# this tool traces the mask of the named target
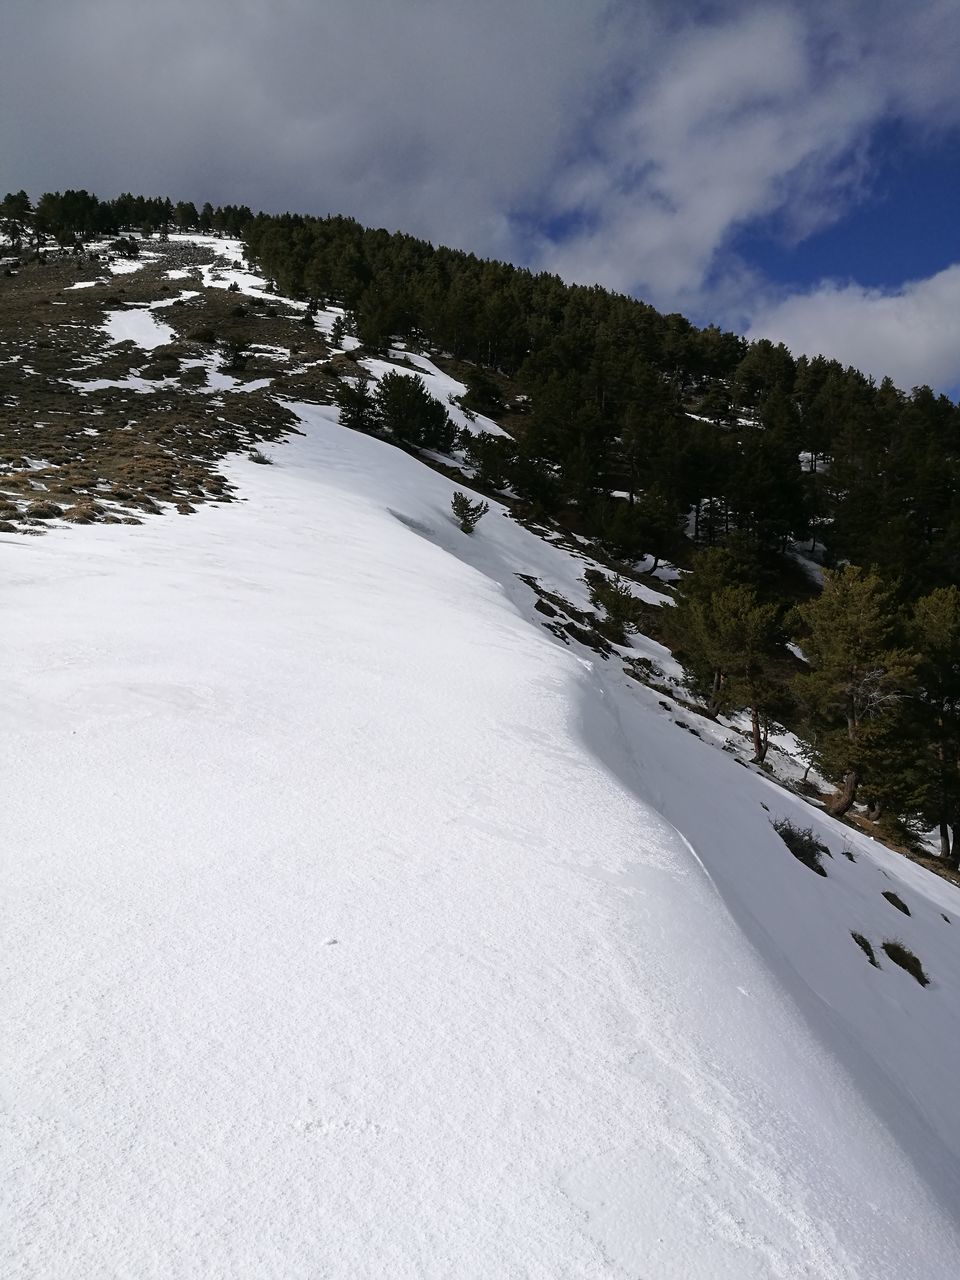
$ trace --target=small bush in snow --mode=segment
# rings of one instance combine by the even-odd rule
[[[898,939],[888,939],[883,942],[882,948],[892,962],[911,974],[922,987],[929,984],[930,980],[926,974],[918,957]]]
[[[871,965],[878,968],[880,967],[872,945],[868,939],[863,935],[852,931],[851,936],[867,957]]]
[[[811,828],[801,829],[786,819],[778,819],[772,824],[790,851],[799,861],[819,875],[826,877],[828,872],[822,867],[821,854],[831,856],[828,848],[815,837]]]
[[[254,448],[249,454],[250,460],[261,465],[272,465],[273,460],[258,449]]]
[[[489,512],[489,505],[484,500],[473,504],[464,492],[456,491],[451,501],[451,506],[454,516],[457,520],[462,531],[468,534],[472,533],[480,519]]]
[[[910,909],[906,904],[896,893],[889,891],[883,891],[882,896],[892,905],[907,916],[911,915]]]

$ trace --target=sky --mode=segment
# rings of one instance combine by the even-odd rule
[[[824,353],[906,387],[926,383],[955,396],[960,384],[960,1],[951,0],[694,0],[681,6],[659,0],[304,0],[5,0],[0,61],[0,191],[85,188],[105,197],[127,190],[276,211],[333,213],[633,294],[669,312],[787,343],[795,352]]]

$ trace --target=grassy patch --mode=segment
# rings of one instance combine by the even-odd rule
[[[929,985],[930,980],[926,974],[918,957],[898,939],[888,939],[883,942],[882,948],[892,962],[911,974],[921,986]]]
[[[832,856],[828,848],[815,837],[811,828],[801,829],[786,819],[778,819],[771,824],[795,858],[817,874],[826,877],[827,873],[822,864],[822,855]]]
[[[907,916],[911,915],[910,909],[896,893],[889,891],[883,891],[882,896],[892,905]]]

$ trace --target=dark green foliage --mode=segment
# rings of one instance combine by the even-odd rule
[[[452,496],[451,507],[454,515],[463,533],[472,534],[478,522],[489,510],[489,504],[484,501],[472,503],[464,492],[458,491]]]
[[[822,864],[822,854],[830,856],[828,847],[815,837],[811,828],[801,829],[786,819],[777,819],[772,825],[795,858],[820,876],[826,877],[827,873]]]
[[[507,485],[516,460],[517,453],[516,444],[510,437],[493,435],[489,432],[480,432],[475,435],[466,435],[463,441],[463,446],[468,462],[475,468],[482,483],[496,489],[502,489]]]
[[[871,965],[875,967],[880,968],[873,946],[865,936],[856,932],[852,932],[851,936],[867,957]]]
[[[241,341],[232,341],[224,344],[223,351],[223,368],[230,372],[239,372],[245,370],[249,354],[247,344]]]
[[[797,678],[797,694],[810,714],[825,726],[817,747],[817,760],[825,774],[843,784],[830,809],[838,817],[849,810],[864,783],[876,798],[889,797],[894,803],[900,778],[894,761],[904,694],[912,687],[916,662],[912,654],[900,644],[899,614],[893,589],[877,575],[852,566],[833,572],[826,571],[823,592],[798,612],[805,629],[801,642],[813,669]]]
[[[342,425],[352,429],[369,433],[376,430],[380,421],[378,408],[366,382],[359,378],[355,381],[345,379],[339,382],[334,393],[334,399],[340,412],[340,421]]]
[[[414,446],[447,453],[453,448],[456,431],[443,405],[430,395],[420,376],[389,372],[380,380],[374,398],[380,424],[387,433]]]
[[[926,974],[918,957],[899,940],[893,939],[883,941],[882,948],[891,961],[911,974],[921,986],[929,985],[930,979]]]
[[[703,552],[695,559],[693,570],[679,583],[676,606],[664,615],[665,630],[687,670],[692,687],[706,700],[709,715],[746,709],[750,712],[755,759],[762,764],[767,752],[770,728],[776,721],[784,699],[781,676],[776,666],[783,639],[780,624],[780,606],[762,600],[752,579],[756,577],[751,565],[723,548]]]
[[[343,340],[346,333],[346,324],[344,318],[338,315],[333,322],[330,333],[330,339],[332,346],[339,349],[343,347]]]
[[[603,610],[603,634],[614,643],[625,644],[629,633],[639,630],[641,615],[641,605],[626,582],[618,576],[611,578],[595,570],[588,570],[584,575],[589,591],[590,600],[595,609]]]
[[[505,411],[499,387],[482,370],[468,370],[465,379],[467,390],[460,398],[460,404],[467,410],[492,418],[499,416]]]
[[[908,916],[911,915],[909,908],[897,894],[891,891],[883,891],[882,896],[897,909]]]

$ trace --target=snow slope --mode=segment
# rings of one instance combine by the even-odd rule
[[[3,1149],[1,1274],[22,1277],[413,1277],[945,1279],[957,1275],[960,1147],[955,1096],[960,893],[860,840],[849,863],[834,825],[819,821],[835,852],[824,880],[794,861],[771,828],[770,817],[818,815],[674,724],[650,691],[543,629],[520,571],[583,604],[582,561],[524,531],[496,506],[468,539],[450,519],[451,483],[398,450],[335,426],[330,410],[302,406],[305,435],[271,448],[272,468],[237,459],[228,470],[248,501],[128,528],[86,527],[0,543],[4,563],[3,802]],[[926,990],[889,963],[871,969],[848,931],[900,934],[921,954],[933,982]],[[911,902],[909,920],[879,896],[882,884]]]

